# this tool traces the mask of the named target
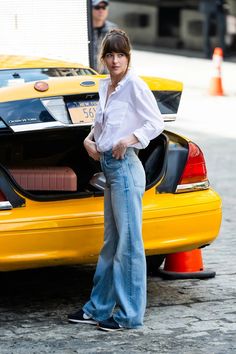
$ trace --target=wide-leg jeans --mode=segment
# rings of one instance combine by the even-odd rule
[[[133,148],[128,148],[125,155],[124,159],[118,160],[112,157],[112,151],[105,152],[101,154],[101,166],[106,178],[106,185],[104,197],[104,243],[98,261],[96,270],[93,281],[94,285],[92,290],[90,299],[83,308],[84,312],[91,317],[98,321],[106,320],[113,315],[114,319],[122,326],[128,328],[137,328],[143,324],[143,319],[146,306],[146,263],[142,235],[142,198],[145,188],[145,173],[142,165],[138,157]]]

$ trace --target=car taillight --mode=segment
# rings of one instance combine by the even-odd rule
[[[209,182],[207,176],[207,171],[204,156],[200,148],[195,144],[190,142],[188,143],[189,147],[188,156],[184,170],[176,189],[177,194],[178,193],[205,189],[209,188]]]

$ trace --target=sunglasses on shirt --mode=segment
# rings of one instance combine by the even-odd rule
[[[93,7],[95,10],[101,10],[99,9],[106,10],[107,6],[108,5],[97,5]]]

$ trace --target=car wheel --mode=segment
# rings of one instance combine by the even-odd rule
[[[158,270],[159,268],[162,264],[165,259],[166,255],[162,255],[156,255],[146,256],[147,266],[147,274],[153,276],[157,275],[158,274]]]

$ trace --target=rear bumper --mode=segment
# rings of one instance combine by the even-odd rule
[[[221,223],[221,210],[216,210],[211,212],[204,212],[197,214],[181,215],[167,219],[159,220],[158,224],[148,221],[144,224],[144,240],[146,253],[149,255],[156,254],[166,254],[197,249],[208,245],[212,243],[218,235]]]
[[[147,254],[165,254],[191,250],[211,244],[219,234],[222,217],[222,204],[221,199],[217,193],[211,189],[202,191],[190,193],[178,194],[171,198],[172,203],[167,209],[163,207],[167,202],[168,195],[159,195],[158,205],[160,209],[158,221],[150,215],[155,214],[154,210],[150,211],[150,207],[143,225],[145,248]]]
[[[96,262],[103,240],[103,197],[96,197],[69,201],[41,203],[28,201],[27,206],[9,211],[1,211],[0,228],[0,271],[48,266]],[[218,235],[221,222],[221,199],[212,189],[208,190],[183,194],[155,194],[155,190],[151,189],[145,193],[143,209],[143,232],[146,254],[163,254],[194,249],[211,243]]]

